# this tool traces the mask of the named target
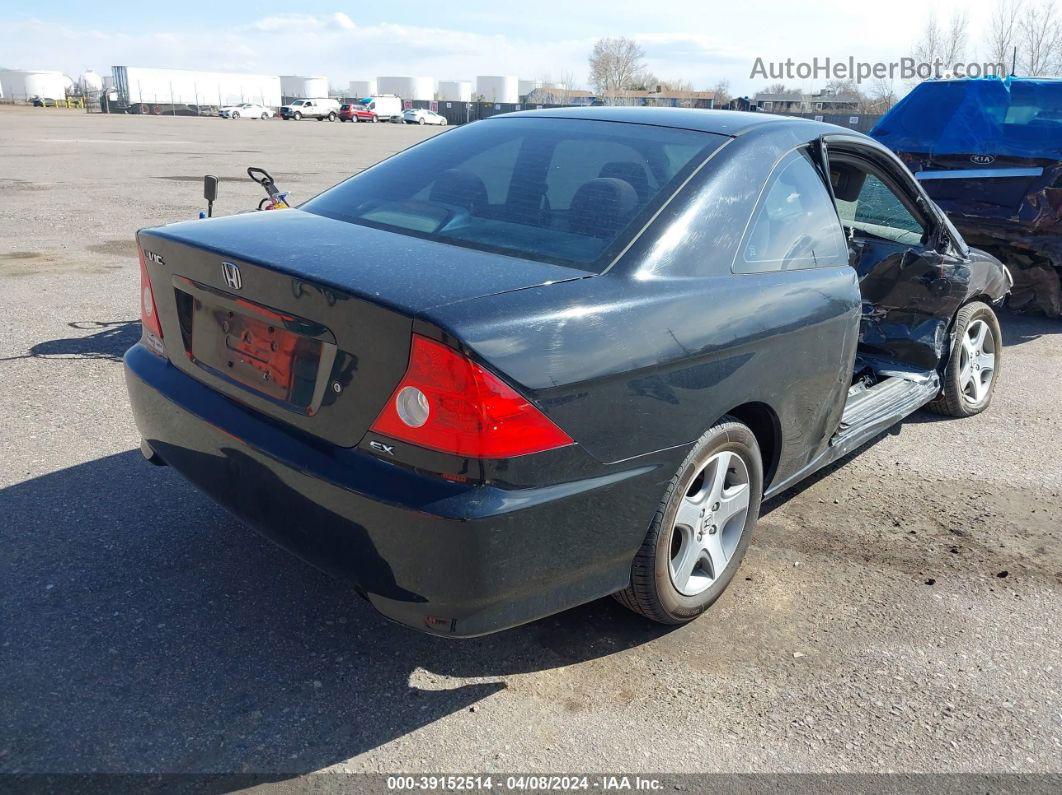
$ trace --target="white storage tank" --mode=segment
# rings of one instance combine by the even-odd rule
[[[288,76],[280,75],[281,93],[284,97],[301,98],[325,98],[329,96],[328,89],[328,81],[326,77],[314,76]]]
[[[520,79],[518,82],[518,93],[521,101],[531,93],[534,89],[538,87],[538,81],[534,80],[528,80]]]
[[[79,76],[78,85],[83,95],[90,95],[99,93],[103,90],[104,84],[103,78],[93,70],[88,69]]]
[[[0,88],[5,99],[13,100],[26,100],[35,97],[53,100],[66,98],[66,82],[68,78],[60,71],[18,70],[0,70]]]
[[[440,81],[438,85],[438,100],[445,101],[470,102],[472,98],[472,85],[471,81]]]
[[[349,82],[348,95],[355,98],[361,98],[373,96],[378,93],[377,86],[377,82],[374,78],[367,80],[353,80]]]
[[[519,103],[518,78],[514,76],[476,76],[476,93],[482,97],[485,101],[497,103]]]
[[[376,80],[378,94],[383,95],[393,94],[405,100],[432,100],[434,96],[434,81],[432,77],[394,76],[378,76]]]

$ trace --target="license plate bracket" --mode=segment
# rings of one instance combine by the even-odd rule
[[[194,297],[191,302],[189,355],[193,362],[249,389],[303,411],[312,409],[319,379],[323,345],[320,340],[290,330],[291,325],[298,325],[297,319],[247,302],[234,306],[225,306],[222,302],[214,303],[207,297]]]

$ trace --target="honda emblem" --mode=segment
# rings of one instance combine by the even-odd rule
[[[241,290],[242,282],[241,274],[238,266],[231,262],[223,261],[222,266],[224,279],[227,286],[233,290]]]

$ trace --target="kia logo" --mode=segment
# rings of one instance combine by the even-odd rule
[[[995,161],[995,157],[992,155],[973,155],[969,158],[974,164],[985,165],[991,164]]]
[[[241,290],[242,283],[242,279],[240,271],[237,265],[231,262],[222,261],[223,276],[224,280],[228,287],[234,290]]]

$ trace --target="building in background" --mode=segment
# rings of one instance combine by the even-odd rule
[[[539,81],[535,80],[530,80],[518,79],[518,92],[519,96],[522,100],[531,94],[539,85]]]
[[[537,86],[525,97],[525,102],[530,105],[540,104],[545,105],[570,105],[581,106],[594,104],[597,98],[592,90],[586,89],[568,89],[552,86]]]
[[[5,69],[0,71],[0,96],[7,100],[22,101],[37,97],[50,100],[63,100],[67,94],[67,82],[70,78],[58,71]]]
[[[281,94],[284,99],[309,98],[327,98],[329,94],[328,78],[317,76],[310,76],[280,75]]]
[[[471,81],[439,81],[438,86],[438,100],[443,101],[470,102],[472,99],[472,85]]]
[[[626,90],[608,97],[596,95],[593,91],[586,89],[566,89],[550,86],[538,86],[527,95],[524,101],[530,105],[608,105],[674,107],[709,109],[715,108],[716,93],[711,91],[695,91],[673,90],[658,86],[655,91]]]
[[[360,98],[373,96],[378,93],[377,86],[377,81],[374,79],[366,80],[352,80],[349,82],[348,95],[354,98]]]
[[[434,79],[430,77],[416,76],[377,76],[376,81],[378,95],[395,95],[405,100],[434,100]]]
[[[496,103],[518,103],[520,99],[518,78],[514,76],[476,76],[476,95],[483,100]]]
[[[753,104],[761,111],[779,114],[839,113],[859,111],[863,99],[855,94],[834,91],[830,89],[824,89],[818,92],[806,93],[795,90],[777,94],[762,92],[756,94],[753,99]]]

